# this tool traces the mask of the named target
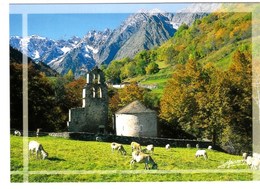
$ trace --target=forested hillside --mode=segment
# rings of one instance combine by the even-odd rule
[[[176,36],[166,43],[160,49],[162,53],[162,60],[168,60],[168,64],[175,66],[173,76],[167,83],[160,102],[160,117],[176,127],[179,127],[199,138],[206,138],[221,146],[228,151],[234,153],[239,153],[244,150],[247,151],[251,149],[252,139],[252,74],[251,35],[251,13],[215,13],[195,22],[193,26],[189,28],[184,25],[176,34]]]
[[[107,78],[113,82],[119,82],[140,76],[146,75],[147,77],[152,74],[164,72],[168,73],[170,72],[164,70],[167,66],[167,70],[171,70],[177,64],[185,64],[190,59],[203,63],[213,62],[216,66],[226,69],[230,64],[232,55],[235,50],[239,48],[247,48],[250,46],[251,36],[251,13],[213,13],[201,19],[196,20],[193,25],[189,27],[188,25],[184,24],[180,27],[173,37],[157,49],[155,49],[148,51],[142,51],[132,59],[126,57],[125,59],[113,61],[108,67],[106,71]],[[136,80],[142,80],[140,78],[136,78]],[[160,70],[160,72],[158,68],[164,68]]]
[[[221,146],[231,153],[239,153],[244,150],[247,151],[251,149],[252,139],[252,91],[251,84],[252,80],[251,59],[251,13],[230,13],[214,13],[199,20],[196,20],[192,26],[182,25],[172,38],[157,49],[141,52],[132,59],[128,58],[121,60],[113,61],[105,71],[108,79],[113,82],[132,81],[139,82],[139,85],[146,84],[158,86],[153,90],[157,92],[147,92],[143,101],[149,106],[159,110],[160,123],[164,123],[161,129],[170,128],[178,130],[182,130],[198,138],[213,140],[214,144]],[[161,88],[158,94],[158,88]]]
[[[200,20],[196,20],[192,26],[182,25],[179,29],[175,36],[163,45],[161,46],[159,51],[161,56],[161,60],[165,60],[166,63],[173,64],[186,63],[188,59],[192,58],[201,62],[206,63],[212,61],[219,66],[227,67],[229,65],[230,55],[239,45],[244,44],[242,45],[249,44],[250,41],[252,25],[251,24],[251,13],[234,13],[213,13],[206,17]]]

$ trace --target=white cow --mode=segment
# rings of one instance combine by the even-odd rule
[[[150,168],[155,169],[157,169],[157,165],[154,161],[151,156],[140,151],[133,151],[132,154],[132,160],[130,162],[131,167],[135,162],[140,163],[145,163],[145,169],[150,169],[149,165],[150,163],[152,167]]]
[[[154,153],[154,145],[152,144],[148,145],[147,145],[143,151],[145,152],[149,152]]]
[[[203,159],[208,159],[208,156],[206,150],[197,150],[195,156],[196,158],[202,156],[205,158]]]
[[[242,158],[246,161],[248,154],[247,153],[243,153],[242,156]]]
[[[97,142],[102,142],[103,141],[102,138],[97,136],[96,139]]]
[[[141,151],[141,145],[139,143],[135,142],[131,142],[132,153],[134,150]]]
[[[258,153],[253,153],[253,157],[251,156],[247,156],[246,162],[249,167],[251,167],[252,170],[259,170],[260,168],[260,157]]]
[[[247,156],[246,162],[248,166],[251,166],[252,164],[253,159],[252,156]]]
[[[251,169],[254,170],[259,170],[260,166],[260,159],[258,158],[253,157],[252,164],[251,165]]]
[[[166,144],[165,148],[167,149],[165,150],[169,150],[171,148],[170,144]]]
[[[36,141],[30,141],[29,144],[29,150],[30,154],[34,154],[32,153],[36,152],[36,157],[38,160],[38,156],[41,154],[42,155],[42,159],[44,159],[48,157],[48,153],[44,150],[42,144],[41,144]]]
[[[116,150],[122,154],[122,155],[126,155],[126,152],[122,144],[116,143],[117,142],[112,142],[111,145],[112,151]]]
[[[15,130],[14,133],[15,136],[21,136],[21,132],[17,130]]]
[[[253,154],[254,159],[255,158],[260,159],[260,154],[255,152]]]

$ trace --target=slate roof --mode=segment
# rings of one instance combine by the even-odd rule
[[[140,101],[136,100],[129,104],[124,107],[116,112],[116,114],[129,114],[144,113],[148,113],[155,112],[155,111],[145,107]]]

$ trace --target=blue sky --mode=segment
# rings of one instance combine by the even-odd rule
[[[23,27],[22,20],[22,15],[27,15],[28,21],[28,35],[37,35],[54,39],[67,39],[76,36],[83,37],[88,31],[93,30],[103,31],[107,28],[112,29],[119,27],[122,22],[131,14],[136,12],[142,9],[149,10],[156,8],[168,12],[176,12],[188,6],[190,4],[176,3],[170,4],[58,4],[52,5],[44,4],[32,5],[16,4],[10,5],[10,36],[22,36]]]
[[[88,31],[92,30],[103,31],[107,28],[113,29],[119,26],[121,22],[127,18],[130,15],[126,13],[105,13],[91,14],[86,14],[28,14],[28,35],[39,35],[43,37],[47,37],[53,39],[66,39],[75,36],[83,37]],[[16,14],[12,14],[14,15],[10,15],[10,36],[22,36],[22,15]]]

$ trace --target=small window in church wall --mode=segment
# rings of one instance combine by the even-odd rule
[[[94,73],[93,75],[92,73],[92,82],[95,83],[96,78]]]
[[[93,80],[92,80],[94,84],[99,84],[100,82],[100,75],[98,74],[93,74]]]
[[[85,98],[86,96],[86,89],[84,87],[82,94],[82,98]]]
[[[96,96],[96,92],[94,86],[92,89],[93,98],[97,97]]]
[[[86,79],[86,83],[89,83],[90,77],[89,79],[89,74],[88,72]]]
[[[97,79],[98,77],[98,81],[97,81],[99,85],[100,83],[100,75],[99,73]]]
[[[102,98],[102,90],[99,86],[97,93],[97,97],[99,98]]]

